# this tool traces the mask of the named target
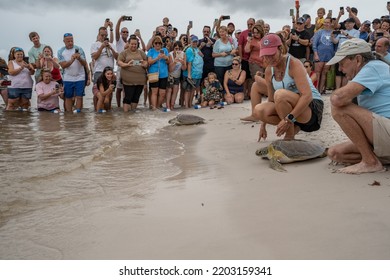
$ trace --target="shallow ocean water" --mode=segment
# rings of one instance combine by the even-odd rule
[[[0,249],[0,259],[25,259],[34,258],[53,259],[62,258],[60,252],[46,246],[37,245],[44,235],[46,240],[57,236],[59,228],[64,228],[63,235],[72,234],[83,222],[83,217],[103,208],[112,209],[135,209],[142,207],[142,203],[155,188],[159,181],[174,177],[182,172],[181,168],[172,160],[184,154],[185,146],[176,129],[168,125],[168,120],[176,115],[176,112],[151,111],[141,107],[137,113],[124,113],[117,108],[105,114],[97,114],[92,110],[91,99],[85,97],[85,109],[80,114],[66,113],[55,114],[33,110],[30,112],[6,112],[0,109]]]

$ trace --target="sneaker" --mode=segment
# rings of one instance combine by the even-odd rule
[[[76,109],[72,112],[75,113],[81,113],[81,110],[80,109]]]
[[[60,111],[56,109],[51,111],[51,112],[55,114],[58,114],[59,112]]]
[[[102,109],[99,109],[98,113],[106,113],[106,110]]]

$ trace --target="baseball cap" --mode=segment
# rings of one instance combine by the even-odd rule
[[[194,42],[195,42],[199,41],[198,37],[194,35],[191,36],[191,41]]]
[[[302,19],[303,17],[306,21],[308,18],[311,18],[309,14],[304,14],[303,16],[302,14]]]
[[[372,23],[368,20],[366,20],[361,24],[370,26],[371,24]]]
[[[274,55],[276,52],[279,46],[283,45],[282,44],[281,38],[278,35],[271,33],[262,38],[260,42],[260,57],[264,56],[265,55]]]
[[[347,56],[350,55],[365,53],[371,52],[371,46],[365,41],[361,39],[357,38],[352,38],[354,39],[347,40],[341,45],[340,49],[336,52],[334,56],[326,65],[332,65],[339,62]]]
[[[241,33],[242,32],[241,29],[237,29],[235,32],[237,35],[237,33]]]
[[[299,19],[298,17],[297,23],[301,23],[301,24],[305,23],[306,19],[302,17],[300,17]]]

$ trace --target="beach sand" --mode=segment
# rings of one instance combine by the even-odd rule
[[[201,116],[208,120],[206,125],[183,127],[169,127],[186,146],[184,155],[174,160],[184,171],[176,176],[157,183],[156,189],[146,197],[140,195],[138,207],[126,209],[102,209],[87,217],[82,227],[66,242],[67,246],[63,248],[61,258],[68,259],[390,259],[390,179],[389,171],[383,173],[356,175],[337,174],[332,172],[337,167],[329,165],[330,160],[326,158],[285,165],[287,172],[283,173],[270,169],[267,161],[255,156],[256,149],[266,145],[277,138],[272,127],[268,127],[268,138],[266,142],[257,143],[259,124],[242,123],[239,118],[250,114],[250,103],[229,105],[221,110],[200,109],[187,111]],[[346,138],[330,116],[329,96],[326,96],[323,124],[321,131],[308,134],[300,132],[297,138],[318,142],[327,147]],[[380,186],[371,186],[374,181],[380,182]]]
[[[195,114],[205,118],[208,122],[202,125],[176,127],[168,126],[158,135],[163,138],[167,135],[182,145],[182,155],[165,162],[179,172],[158,181],[126,178],[112,182],[113,187],[82,185],[89,176],[96,173],[97,168],[106,162],[97,161],[98,166],[85,166],[85,172],[74,176],[82,188],[66,188],[62,179],[53,179],[53,195],[49,189],[32,186],[22,190],[27,200],[16,200],[20,213],[7,219],[0,232],[1,243],[0,258],[7,259],[255,259],[390,259],[390,172],[358,175],[351,175],[332,173],[337,166],[329,165],[330,160],[326,158],[284,165],[287,171],[282,173],[269,168],[269,162],[256,156],[254,151],[277,139],[274,127],[268,126],[268,140],[258,143],[259,124],[241,122],[239,118],[250,114],[250,103],[228,105],[222,110],[203,108],[199,110],[192,109],[166,113],[157,112],[164,124],[178,112]],[[321,130],[309,134],[300,132],[296,138],[318,142],[326,147],[347,139],[330,116],[329,96],[325,96],[325,111]],[[160,160],[166,156],[167,151],[157,147],[149,152]],[[110,176],[103,180],[107,174],[101,174],[97,184],[110,184]],[[117,162],[129,166],[124,157]],[[106,164],[114,164],[108,156]],[[115,117],[121,119],[125,117],[118,113]],[[380,185],[372,185],[376,180]],[[26,205],[29,200],[33,206]],[[142,112],[137,116],[142,119]]]

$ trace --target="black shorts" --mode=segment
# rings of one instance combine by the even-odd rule
[[[245,70],[246,74],[246,80],[248,79],[252,79],[250,72],[249,63],[247,60],[242,60],[241,63],[241,69],[244,70]]]
[[[307,123],[303,124],[295,121],[295,125],[299,126],[302,131],[309,132],[316,131],[320,129],[320,126],[322,121],[322,117],[324,104],[322,100],[317,99],[313,99],[309,105],[310,110],[311,108],[312,114],[311,118]]]
[[[159,78],[159,80],[157,82],[153,83],[149,83],[149,87],[151,88],[155,88],[166,89],[167,87],[168,82],[168,78]]]
[[[345,77],[345,74],[343,72],[339,71],[339,63],[336,63],[335,66],[335,75],[338,76]]]

